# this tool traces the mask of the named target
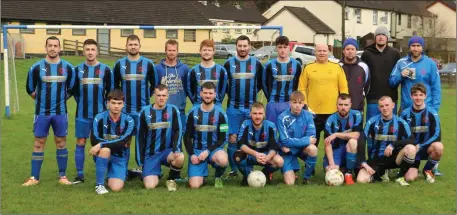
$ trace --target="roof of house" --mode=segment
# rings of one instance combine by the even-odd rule
[[[137,25],[168,25],[172,26],[183,25],[213,25],[201,12],[197,6],[190,1],[173,1],[173,4],[168,1],[160,1],[146,0],[124,1],[116,0],[104,1],[82,0],[78,1],[70,0],[43,0],[39,1],[31,0],[17,0],[13,1],[1,1],[1,19],[18,20],[43,21],[50,22],[65,23],[112,24]]]
[[[428,8],[435,4],[436,3],[440,2],[441,3],[448,7],[449,8],[455,11],[456,11],[456,5],[455,1],[450,1],[440,0],[437,0],[433,1],[428,1],[430,2],[428,6],[426,7]]]
[[[262,16],[262,13],[256,5],[254,1],[238,1],[239,9],[234,4],[230,3],[233,1],[219,1],[218,7],[214,2],[206,1],[206,5],[197,1],[193,1],[193,3],[202,13],[205,16],[209,19],[232,20],[240,22],[257,23],[262,23],[266,21],[266,18]]]
[[[427,1],[380,1],[364,0],[362,1],[344,1],[347,6],[355,8],[369,9],[380,10],[391,11],[395,11],[399,13],[426,16],[430,17],[435,16],[426,9],[427,5]],[[343,4],[343,1],[337,0],[338,4]]]
[[[321,20],[308,10],[305,8],[286,6],[279,11],[264,23],[264,25],[275,18],[285,10],[289,11],[295,16],[299,19],[305,24],[307,25],[317,33],[322,34],[335,34],[336,32]]]

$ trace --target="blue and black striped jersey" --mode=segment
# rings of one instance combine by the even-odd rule
[[[441,136],[440,121],[438,113],[433,109],[427,106],[424,110],[416,110],[412,107],[406,109],[402,112],[401,117],[403,119],[408,123],[415,138],[415,143],[420,145],[420,147],[426,147],[433,143],[433,142],[437,142],[441,141]]]
[[[262,80],[263,90],[268,101],[269,102],[288,102],[293,91],[297,91],[299,79],[301,72],[301,64],[294,59],[290,58],[289,62],[285,63],[278,62],[277,59],[270,60],[265,66],[264,76],[262,76]]]
[[[252,123],[252,120],[249,119],[244,121],[240,128],[238,136],[238,148],[240,148],[244,145],[258,152],[278,151],[279,147],[278,148],[277,132],[275,124],[267,120],[264,120],[260,129],[256,129]]]
[[[221,104],[224,99],[226,91],[227,85],[227,72],[223,66],[216,64],[210,68],[203,67],[201,64],[197,64],[190,70],[187,76],[187,81],[186,88],[187,94],[192,104],[201,104],[200,89],[204,83],[209,81],[214,83],[216,86],[216,104]]]
[[[360,111],[351,109],[348,114],[347,117],[343,118],[337,112],[329,116],[326,122],[325,127],[325,136],[329,136],[335,133],[359,132],[363,132],[362,121],[362,115]],[[332,144],[332,148],[337,148],[342,144],[346,144],[347,140],[336,138]]]

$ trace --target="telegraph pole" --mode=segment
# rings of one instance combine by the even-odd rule
[[[345,18],[346,5],[346,1],[342,1],[342,30],[341,28],[342,32],[342,36],[341,41],[343,43],[345,39],[345,20],[346,16]]]

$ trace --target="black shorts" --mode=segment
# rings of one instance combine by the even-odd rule
[[[373,158],[368,160],[367,163],[375,172],[373,176],[373,180],[378,181],[376,180],[381,180],[380,177],[385,174],[385,170],[399,168],[399,165],[396,164],[396,159],[401,149],[394,149],[391,156],[387,157],[384,156],[382,157]]]

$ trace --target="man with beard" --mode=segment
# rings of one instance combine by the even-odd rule
[[[66,101],[69,97],[68,93],[72,92],[75,82],[75,73],[72,65],[66,61],[61,59],[59,55],[60,51],[60,42],[57,37],[51,36],[46,39],[45,49],[47,54],[45,58],[39,61],[32,66],[28,72],[26,90],[29,95],[35,100],[35,106],[34,127],[33,131],[35,136],[31,164],[31,177],[21,186],[29,186],[38,185],[40,178],[40,172],[44,157],[44,149],[50,126],[52,126],[56,148],[56,157],[58,166],[59,178],[59,183],[65,185],[70,185],[71,183],[66,176],[66,172],[68,157],[68,152],[66,146],[66,137],[68,128],[67,109]]]
[[[85,62],[79,65],[75,69],[75,83],[74,96],[77,103],[75,125],[75,133],[77,140],[75,154],[75,163],[77,172],[77,176],[73,182],[73,184],[84,183],[84,174],[83,169],[84,167],[86,139],[90,137],[90,132],[93,122],[94,117],[99,113],[106,110],[107,95],[113,88],[113,77],[111,69],[106,65],[97,60],[98,49],[97,42],[92,39],[87,39],[83,45],[83,51],[86,58]]]
[[[202,101],[201,105],[196,105],[191,109],[187,115],[187,126],[184,138],[184,143],[189,157],[188,164],[189,188],[200,188],[204,183],[204,177],[208,177],[208,164],[211,164],[215,170],[215,188],[223,188],[223,183],[221,177],[224,173],[228,162],[227,154],[223,149],[228,139],[228,120],[225,111],[219,106],[214,104],[214,100],[216,96],[216,85],[212,82],[206,82],[201,86],[200,93],[200,97]]]
[[[356,164],[357,149],[358,141],[360,134],[363,130],[362,122],[363,120],[361,112],[357,110],[351,109],[351,97],[347,94],[339,94],[337,101],[337,112],[331,115],[327,120],[325,127],[326,136],[328,136],[325,140],[325,146],[324,167],[326,171],[333,169],[338,169],[345,165],[345,181],[346,185],[354,184],[352,174]]]
[[[261,90],[261,86],[263,67],[261,63],[253,56],[249,56],[250,46],[250,38],[244,35],[240,35],[236,40],[236,46],[237,56],[232,57],[227,60],[224,65],[228,75],[228,88],[227,93],[228,97],[227,104],[227,115],[230,119],[229,124],[229,144],[227,149],[229,158],[229,164],[231,168],[231,172],[228,173],[229,177],[233,177],[237,175],[237,167],[233,159],[233,155],[237,148],[236,140],[240,125],[249,118],[250,111],[249,110],[252,104],[257,101],[257,93]]]
[[[363,128],[363,117],[365,102],[365,97],[367,94],[370,86],[369,83],[369,70],[367,65],[363,62],[360,59],[356,54],[358,47],[357,41],[353,38],[349,38],[343,42],[343,57],[338,64],[343,68],[348,84],[348,88],[349,94],[351,98],[351,109],[360,111],[362,115],[362,120],[361,125]],[[359,137],[357,143],[357,160],[356,165],[358,168],[360,164],[366,160],[365,152],[366,142],[363,133]]]
[[[215,100],[217,105],[221,107],[221,104],[224,99],[226,91],[227,85],[227,72],[225,68],[221,65],[214,63],[215,46],[213,40],[206,39],[201,42],[200,47],[201,63],[194,66],[189,72],[187,76],[187,80],[186,87],[187,94],[190,100],[194,106],[201,104],[202,100],[200,96],[200,91],[203,84],[207,82],[213,82],[216,86],[216,96]]]
[[[136,125],[137,125],[139,113],[143,107],[150,104],[150,98],[154,91],[154,88],[158,79],[154,64],[151,60],[140,55],[139,51],[141,46],[139,37],[136,35],[130,35],[126,41],[126,48],[128,55],[125,57],[117,61],[113,69],[114,77],[114,87],[122,89],[125,96],[125,104],[123,111],[131,116],[134,120]],[[142,174],[141,173],[140,167],[131,171],[131,176]],[[129,147],[126,153],[127,153],[127,162],[129,162],[130,152]],[[135,130],[132,135],[135,135]]]

